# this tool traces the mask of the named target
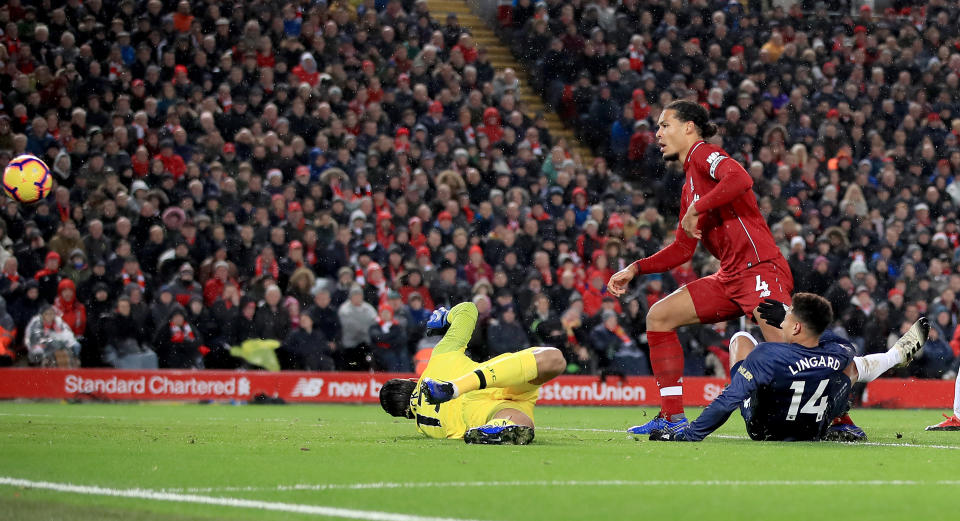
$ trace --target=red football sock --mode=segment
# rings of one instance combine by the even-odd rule
[[[663,332],[647,331],[647,338],[650,349],[650,356],[652,368],[656,378],[661,397],[661,415],[669,421],[675,421],[674,417],[684,416],[682,389],[682,379],[684,364],[684,357],[682,347],[675,331]]]
[[[836,418],[832,421],[832,425],[839,425],[843,424],[848,425],[855,425],[848,413],[843,415]]]

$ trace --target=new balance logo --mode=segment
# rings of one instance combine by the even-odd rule
[[[322,378],[300,378],[296,384],[294,389],[291,394],[292,397],[314,397],[319,396],[323,389],[324,381]]]

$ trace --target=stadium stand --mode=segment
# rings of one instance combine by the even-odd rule
[[[793,269],[797,290],[823,294],[834,304],[839,328],[865,352],[885,351],[903,325],[926,313],[936,326],[916,376],[948,377],[960,359],[958,319],[960,164],[960,46],[957,28],[958,2],[944,0],[843,14],[826,4],[761,9],[759,2],[522,0],[495,8],[498,29],[525,73],[508,72],[509,55],[490,56],[490,32],[478,36],[429,0],[334,2],[107,0],[37,2],[9,0],[0,9],[0,165],[22,152],[43,157],[58,183],[51,198],[29,208],[4,200],[0,230],[0,293],[6,302],[2,328],[17,327],[8,363],[27,364],[24,329],[51,304],[79,341],[84,367],[159,362],[161,367],[227,368],[262,365],[256,353],[276,344],[247,344],[240,359],[229,350],[249,340],[277,340],[280,367],[307,369],[412,369],[418,348],[430,348],[423,326],[432,309],[471,299],[481,313],[469,350],[475,359],[534,344],[564,349],[572,372],[648,373],[643,317],[651,304],[680,285],[719,268],[705,253],[667,274],[642,277],[622,302],[605,295],[602,286],[613,272],[671,242],[682,172],[650,146],[661,106],[680,97],[705,104],[721,126],[722,145],[749,169],[764,214]],[[684,330],[688,374],[723,374],[726,343],[737,324]],[[553,114],[537,114],[531,87],[590,150],[582,152]]]

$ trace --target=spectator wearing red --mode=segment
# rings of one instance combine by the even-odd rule
[[[460,35],[457,45],[456,45],[450,50],[456,50],[460,52],[467,64],[471,64],[476,61],[478,54],[475,43],[469,33],[464,33]]]
[[[209,307],[214,305],[217,300],[223,296],[226,285],[231,284],[235,286],[239,286],[238,282],[229,277],[229,264],[225,261],[216,261],[214,267],[213,276],[208,279],[204,284],[203,292],[204,304]]]
[[[588,273],[588,283],[578,288],[582,297],[584,313],[589,317],[593,317],[601,310],[604,294],[604,286],[606,279],[601,272],[597,270],[590,270]]]
[[[416,249],[426,246],[427,238],[422,232],[422,220],[418,217],[414,216],[408,220],[409,240],[411,246]]]
[[[474,245],[469,248],[469,261],[465,268],[466,281],[472,286],[477,282],[484,279],[491,281],[493,278],[493,270],[489,264],[484,260],[483,251],[479,245]]]
[[[417,294],[421,297],[423,309],[434,310],[434,303],[430,295],[429,289],[424,285],[423,274],[417,267],[409,270],[402,279],[402,286],[398,289],[404,304],[409,304],[410,295]]]
[[[604,283],[616,272],[609,265],[609,260],[603,248],[599,248],[594,250],[591,256],[591,263],[590,268],[588,271],[588,279],[593,276],[592,273],[599,273]]]
[[[177,10],[173,15],[173,24],[177,32],[184,34],[190,32],[194,17],[191,13],[190,1],[182,0],[177,4]]]
[[[54,301],[54,308],[56,308],[61,318],[73,332],[76,337],[83,337],[86,327],[87,319],[85,306],[77,300],[75,283],[69,279],[62,279],[58,286],[58,295]]]
[[[484,111],[483,118],[483,124],[476,129],[477,133],[487,136],[491,144],[499,142],[502,138],[504,133],[501,122],[501,117],[499,111],[493,107],[489,107]]]
[[[400,127],[396,132],[394,143],[394,148],[395,152],[403,152],[409,154],[410,152],[411,146],[409,138],[411,132],[405,127]]]
[[[310,52],[304,52],[301,55],[299,64],[293,68],[291,72],[302,82],[309,84],[311,87],[315,87],[319,82],[319,73],[316,60]]]
[[[606,237],[599,235],[599,226],[596,220],[592,219],[587,219],[584,224],[584,233],[577,237],[576,250],[581,259],[588,259],[592,262],[595,251],[603,252],[603,247]]]
[[[164,166],[164,170],[172,174],[175,180],[179,181],[186,172],[186,165],[182,157],[174,153],[174,142],[170,139],[164,139],[160,145],[160,153],[155,155],[154,159],[160,160]]]
[[[643,89],[637,88],[632,92],[632,99],[633,119],[638,121],[647,119],[650,116],[651,108],[647,102],[645,92]]]

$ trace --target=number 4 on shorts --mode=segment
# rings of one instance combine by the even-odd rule
[[[760,292],[759,297],[762,298],[767,297],[771,295],[768,284],[764,281],[761,280],[761,276],[757,274],[756,279],[756,291]]]

